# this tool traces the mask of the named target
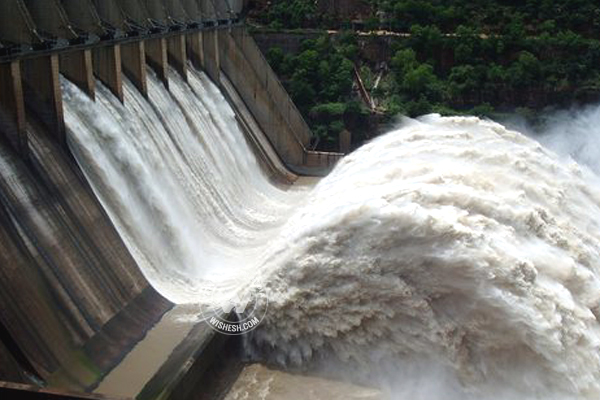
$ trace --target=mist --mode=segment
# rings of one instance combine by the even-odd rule
[[[581,107],[547,113],[541,117],[541,123],[536,126],[529,124],[522,118],[512,118],[501,122],[508,127],[519,131],[533,138],[549,149],[555,152],[564,159],[571,159],[579,164],[588,168],[600,177],[600,105],[591,105],[589,106]]]

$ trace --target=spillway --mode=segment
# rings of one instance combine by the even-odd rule
[[[203,290],[208,284],[229,287],[244,283],[258,267],[279,227],[303,197],[302,191],[289,191],[270,182],[245,138],[231,108],[217,88],[203,73],[191,70],[187,84],[173,70],[169,91],[149,70],[149,99],[144,98],[129,81],[124,82],[126,100],[123,105],[105,88],[100,85],[95,103],[67,80],[62,81],[66,102],[65,113],[70,148],[98,197],[110,215],[146,277],[161,294],[177,303],[215,301],[204,297]]]
[[[279,187],[269,180],[249,146],[230,107],[216,87],[201,72],[191,71],[188,84],[174,73],[169,92],[150,72],[148,100],[126,81],[124,105],[100,85],[95,104],[68,81],[63,81],[70,149],[144,275],[160,293],[176,303],[220,302],[204,288],[218,286],[226,296],[257,279],[265,288],[271,304],[263,323],[244,340],[253,359],[375,385],[387,390],[391,398],[596,399],[600,392],[600,331],[598,323],[600,292],[600,188],[596,179],[574,163],[566,163],[535,142],[496,123],[475,118],[428,116],[374,141],[346,158],[310,192]]]
[[[325,175],[343,154],[312,151],[310,130],[242,23],[245,2],[204,0],[183,2],[91,1],[32,2],[13,0],[0,3],[5,21],[0,26],[0,340],[0,378],[0,396],[14,392],[53,397],[55,390],[157,398],[192,396],[212,357],[225,341],[204,324],[198,324],[198,304],[219,304],[219,293],[228,299],[232,293],[244,293],[290,214],[303,200],[307,191],[287,185],[298,178],[293,171],[314,176]],[[128,374],[141,358],[143,366],[133,381]],[[144,353],[158,344],[161,349],[144,358]],[[216,85],[191,66],[203,69]]]

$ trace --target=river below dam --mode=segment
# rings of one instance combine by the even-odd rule
[[[283,187],[271,183],[250,148],[225,98],[203,73],[192,71],[187,84],[173,72],[169,92],[150,72],[148,100],[126,81],[124,105],[100,85],[95,103],[64,79],[65,111],[71,151],[147,279],[165,297],[178,304],[220,304],[235,293],[244,293],[251,285],[260,284],[269,301],[262,322],[243,338],[248,359],[294,372],[349,382],[378,390],[365,389],[365,398],[431,399],[598,399],[600,392],[600,183],[591,170],[555,153],[522,134],[496,123],[472,117],[444,117],[433,115],[401,122],[398,129],[369,143],[339,162],[334,171],[315,185]],[[291,388],[285,399],[304,398],[300,386],[328,385],[322,381],[299,382],[257,367],[248,371],[237,384],[256,385],[256,377]],[[244,390],[236,386],[229,398],[256,398],[236,395]],[[339,388],[339,394],[360,390],[348,386]]]

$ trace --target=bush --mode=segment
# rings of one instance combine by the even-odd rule
[[[281,67],[284,61],[285,57],[283,50],[279,47],[272,47],[267,51],[266,57],[271,67],[277,72],[281,71]]]
[[[433,107],[425,97],[421,96],[418,101],[411,101],[405,104],[407,115],[413,118],[424,115],[429,114],[433,111]]]
[[[343,103],[327,103],[321,104],[315,106],[310,110],[310,114],[311,118],[325,118],[333,116],[337,117],[341,116],[345,113],[346,109],[346,105]]]

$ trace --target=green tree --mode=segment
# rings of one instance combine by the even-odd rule
[[[449,93],[454,103],[461,104],[461,105],[469,102],[473,98],[474,94],[479,88],[479,82],[476,75],[474,66],[470,65],[458,65],[460,66],[453,67],[448,79],[448,87]]]
[[[300,28],[308,21],[314,20],[316,16],[316,4],[314,1],[306,0],[292,0],[288,1],[282,1],[274,2],[267,15],[267,20],[275,22],[286,28]]]
[[[403,89],[409,94],[414,96],[419,95],[423,95],[429,98],[438,94],[439,90],[438,85],[439,83],[437,78],[433,71],[433,67],[428,64],[422,64],[407,72],[404,76],[402,84]]]
[[[409,42],[410,47],[423,56],[427,60],[433,63],[439,53],[443,40],[441,30],[436,26],[427,26],[413,25],[410,30],[411,35]]]
[[[290,82],[289,87],[290,93],[296,104],[303,112],[307,112],[310,108],[311,104],[313,104],[316,98],[316,92],[311,84],[304,78],[302,73],[298,74],[294,74]]]
[[[541,67],[540,62],[536,56],[527,51],[522,51],[517,60],[512,63],[508,71],[508,77],[509,81],[513,86],[515,88],[526,86],[536,86],[540,75]]]
[[[396,76],[400,83],[403,79],[405,74],[409,71],[415,68],[418,64],[416,57],[416,52],[412,49],[405,49],[397,51],[391,61],[391,65]]]
[[[272,47],[267,51],[266,57],[270,65],[276,72],[280,73],[282,65],[284,61],[285,57],[283,50],[279,47]]]
[[[455,37],[456,44],[454,50],[455,59],[458,64],[471,63],[477,59],[477,54],[479,49],[480,41],[481,40],[474,29],[466,26],[459,26],[456,31],[456,39]]]

